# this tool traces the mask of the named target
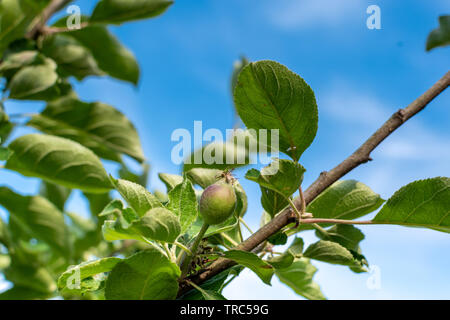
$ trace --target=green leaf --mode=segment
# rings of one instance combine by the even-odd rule
[[[271,61],[259,61],[248,64],[240,73],[234,93],[234,101],[238,112],[242,120],[248,129],[267,129],[267,144],[272,147],[270,129],[279,129],[279,150],[290,156],[295,160],[299,160],[301,155],[313,141],[317,131],[318,123],[318,114],[316,100],[312,90],[302,78],[277,62]]]
[[[91,23],[120,24],[124,22],[150,18],[160,15],[173,3],[173,1],[163,0],[100,0],[95,8],[89,21]]]
[[[0,161],[4,161],[8,160],[11,155],[12,155],[12,151],[9,149],[8,148],[0,147]]]
[[[304,242],[302,238],[298,238],[296,237],[291,244],[286,252],[287,252],[293,256],[295,258],[300,258],[302,254],[304,246]]]
[[[67,32],[63,35],[69,36],[74,38],[86,48],[88,49],[96,61],[99,68],[112,77],[122,80],[137,84],[139,79],[139,66],[132,52],[125,48],[114,35],[110,33],[106,27],[99,25],[93,25],[77,30]],[[55,26],[60,27],[65,27],[67,18],[63,18],[56,23]],[[85,22],[88,21],[84,16],[80,21]]]
[[[389,199],[376,216],[373,221],[379,224],[393,224],[406,226],[430,228],[439,231],[450,232],[450,178],[446,177],[438,177],[434,178],[415,181],[401,188]]]
[[[62,273],[58,279],[57,284],[59,291],[64,293],[68,292],[79,293],[83,293],[90,290],[83,290],[82,285],[82,281],[93,276],[111,271],[122,259],[113,257],[109,257],[98,260],[84,262],[79,265],[69,267],[66,271]]]
[[[134,210],[130,208],[122,209],[120,207],[119,202],[113,201],[105,209],[101,214],[102,216],[112,214],[116,216],[116,220],[108,220],[104,222],[102,229],[105,240],[110,241],[129,239],[133,239],[146,242],[148,239],[172,243],[180,236],[181,228],[179,218],[172,212],[164,208],[156,208],[149,210],[143,217],[138,217]]]
[[[150,165],[147,163],[143,163],[141,166],[142,170],[140,173],[136,173],[130,170],[126,165],[122,163],[122,165],[119,171],[119,177],[122,179],[130,181],[139,184],[144,187],[148,186],[147,185],[148,177],[150,169]]]
[[[224,253],[224,258],[230,259],[241,265],[245,266],[251,270],[265,283],[269,285],[274,272],[272,266],[257,256],[256,254],[249,252],[237,250],[230,250]]]
[[[99,159],[92,151],[73,141],[58,137],[48,135],[36,134],[31,134],[22,136],[12,142],[9,147],[14,153],[8,160],[5,167],[18,172],[26,176],[37,177],[47,181],[71,188],[79,189],[93,193],[103,193],[109,191],[112,187],[108,177]]]
[[[352,220],[359,218],[378,209],[384,202],[380,195],[374,192],[366,185],[355,180],[339,180],[326,189],[307,206],[306,211],[313,214],[314,218],[326,218]],[[298,230],[312,229],[313,227],[306,225],[301,225]]]
[[[226,300],[226,299],[221,293],[211,290],[206,290],[199,286],[193,283],[191,283],[193,287],[201,293],[205,301],[206,300]]]
[[[238,82],[238,78],[240,73],[244,68],[244,67],[248,65],[249,63],[248,59],[245,57],[241,57],[241,59],[234,62],[233,66],[233,70],[231,80],[231,91],[232,95],[233,95],[235,88]]]
[[[40,292],[26,287],[16,286],[15,284],[15,286],[1,293],[0,294],[0,300],[42,300],[48,298],[52,296],[52,294]]]
[[[173,243],[177,239],[181,232],[180,218],[172,212],[163,208],[153,208],[138,220],[133,221],[129,229],[134,230],[144,237],[148,239]]]
[[[450,45],[450,15],[444,15],[439,17],[439,27],[431,31],[428,36],[426,46],[426,50],[429,51],[434,48],[439,47]]]
[[[41,93],[55,85],[58,79],[58,76],[56,72],[56,64],[51,59],[47,59],[45,64],[27,66],[19,70],[12,78],[8,85],[10,91],[9,98],[12,99],[26,99],[30,98],[34,95]]]
[[[264,187],[260,186],[261,192],[262,192],[261,199],[261,203],[265,212],[267,212],[272,218],[278,213],[282,210],[289,205],[288,200],[282,195],[277,192],[274,191]]]
[[[60,34],[56,34],[46,37],[42,46],[44,54],[54,60],[58,65],[58,67],[63,74],[68,76],[71,75],[75,76],[79,81],[90,75],[95,75],[99,76],[105,74],[99,68],[91,52],[75,39],[71,37]]]
[[[11,260],[9,268],[5,270],[4,274],[6,279],[10,281],[16,286],[25,287],[33,291],[37,291],[48,294],[52,294],[56,288],[56,284],[54,280],[55,264],[50,269],[50,265],[59,260],[59,263],[64,264],[64,259],[61,260],[61,256],[53,256],[52,260],[50,260],[50,256],[49,247],[44,243],[36,241],[33,243],[20,239],[15,239],[14,247],[9,252]],[[12,215],[10,218],[10,226],[12,225],[11,222],[16,220]],[[66,249],[70,252],[70,247]]]
[[[87,199],[89,203],[89,207],[91,215],[94,218],[101,213],[104,208],[111,200],[110,194],[109,193],[97,194],[87,193],[83,193],[83,194]]]
[[[10,247],[12,243],[11,236],[10,232],[6,223],[0,218],[0,244],[2,244],[7,248],[9,248]]]
[[[289,267],[294,261],[294,257],[290,254],[285,254],[275,256],[266,261],[276,269],[281,269]]]
[[[306,170],[301,165],[290,160],[280,159],[274,159],[272,163],[261,170],[252,169],[248,171],[245,177],[250,180],[256,182],[261,186],[277,192],[287,198],[297,191],[303,180],[303,175]]]
[[[273,245],[283,245],[287,243],[287,236],[284,232],[280,231],[276,233],[268,238],[267,239],[268,242]]]
[[[3,61],[0,65],[0,73],[4,77],[10,80],[12,77],[20,68],[34,64],[41,64],[45,61],[45,57],[36,50],[22,50],[24,51],[6,53],[4,57]]]
[[[316,230],[316,236],[323,240],[327,240],[331,241],[336,242],[342,246],[352,251],[359,252],[359,244],[365,237],[363,233],[357,228],[351,225],[337,224],[331,228],[326,230],[326,234],[322,234],[322,233]]]
[[[211,291],[220,293],[223,289],[225,281],[227,280],[228,276],[233,275],[238,275],[243,268],[243,267],[238,265],[230,268],[224,271],[223,271],[202,283],[200,286],[203,290]],[[191,290],[177,299],[181,300],[206,300],[204,296],[196,289]]]
[[[158,190],[153,190],[154,194],[163,205],[166,205],[168,202],[169,201],[168,196],[166,193]]]
[[[196,150],[185,159],[183,167],[183,171],[186,172],[194,168],[201,168],[225,170],[247,165],[250,163],[250,155],[249,150],[245,148],[230,142],[214,142]]]
[[[131,239],[145,242],[141,235],[140,235],[133,230],[128,228],[127,224],[125,228],[122,224],[119,219],[117,220],[107,220],[103,223],[102,227],[102,231],[103,237],[106,241],[111,241]]]
[[[179,175],[173,174],[159,173],[158,175],[162,182],[166,185],[167,189],[168,193],[169,192],[177,186],[183,182],[183,177]]]
[[[343,247],[349,250],[353,257],[356,263],[352,264],[349,266],[352,271],[358,273],[367,272],[367,269],[363,266],[368,266],[368,262],[362,253],[359,243],[365,238],[364,234],[358,229],[351,225],[337,224],[324,232],[316,231],[316,235],[323,240],[332,241],[337,243]]]
[[[115,266],[108,277],[105,290],[105,298],[111,300],[164,300],[175,299],[178,291],[178,279],[181,274],[180,269],[159,251],[155,250],[146,250],[138,253],[122,261]]]
[[[156,197],[148,191],[142,186],[138,184],[126,180],[120,179],[116,180],[112,179],[114,184],[114,186],[117,190],[128,203],[136,212],[140,216],[144,215],[151,209],[155,208],[162,207],[162,205]]]
[[[132,123],[120,112],[111,106],[98,102],[90,103],[86,103],[72,97],[64,97],[48,104],[42,113],[34,115],[27,124],[45,133],[62,137],[76,141],[95,152],[99,156],[109,160],[121,161],[117,153],[123,153],[128,155],[140,162],[144,161],[144,157],[138,134]]]
[[[360,260],[355,259],[352,253],[347,249],[339,244],[335,242],[325,240],[321,240],[312,244],[307,248],[303,255],[305,257],[317,260],[328,263],[335,264],[343,265],[358,268],[362,268],[362,264]]]
[[[0,204],[10,212],[10,218],[14,219],[18,219],[27,230],[27,232],[37,239],[44,241],[62,255],[65,256],[70,256],[70,244],[65,223],[63,214],[48,200],[39,196],[23,196],[16,193],[6,187],[0,187]]]
[[[209,226],[208,230],[206,232],[204,237],[207,237],[232,230],[237,227],[238,223],[238,219],[234,213],[231,217],[224,222],[220,224],[214,225]],[[198,235],[199,232],[203,224],[203,221],[200,214],[197,219],[191,226],[187,231],[189,238],[193,238]]]
[[[11,260],[9,255],[5,254],[0,254],[0,272],[1,272],[10,266]]]
[[[181,224],[181,233],[185,233],[188,228],[196,221],[198,214],[198,204],[196,194],[191,182],[186,178],[181,182],[183,183],[177,185],[168,193],[169,201],[167,208],[173,212],[174,214],[178,216]]]
[[[42,181],[40,187],[40,195],[46,198],[56,206],[60,211],[64,211],[65,204],[71,193],[71,189],[55,184],[44,181]]]
[[[124,208],[123,205],[122,201],[117,199],[114,199],[104,207],[102,211],[97,215],[100,216],[106,216],[114,214],[118,212],[121,213]]]
[[[8,116],[2,111],[0,111],[0,118],[4,118],[0,120],[0,145],[2,145],[9,137],[13,131],[16,125],[8,121]],[[8,158],[11,154],[7,155],[4,155],[4,157],[8,156]]]
[[[221,176],[223,172],[222,170],[214,169],[199,168],[195,168],[186,172],[187,177],[195,184],[199,185],[200,186],[204,189],[208,187],[209,185],[213,184],[219,180],[220,180]]]
[[[79,214],[72,212],[65,212],[65,215],[70,219],[72,224],[71,227],[80,230],[84,233],[95,231],[97,227],[96,223],[92,219],[83,217]]]
[[[9,268],[5,270],[5,278],[10,281],[14,283],[14,285],[24,287],[30,288],[33,290],[44,293],[51,293],[57,289],[56,284],[51,274],[46,268],[42,267],[35,268],[34,266],[21,264],[15,264],[14,259]]]
[[[303,249],[304,245],[303,239],[299,238],[295,238],[292,243],[286,251],[281,255],[276,256],[268,260],[267,262],[277,269],[281,269],[289,267],[292,264],[296,258],[301,258],[302,256]]]
[[[317,270],[311,263],[310,265],[309,259],[296,259],[288,268],[276,269],[275,272],[281,282],[285,284],[295,291],[298,294],[308,299],[313,300],[322,300],[326,299],[317,283],[313,282],[313,277]]]

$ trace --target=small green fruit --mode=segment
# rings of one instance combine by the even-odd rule
[[[225,182],[218,182],[211,185],[205,189],[201,197],[200,202],[200,212],[202,216],[205,223],[209,225],[214,225],[222,223],[228,219],[233,213],[235,209],[236,205],[236,197],[235,192],[232,186]]]

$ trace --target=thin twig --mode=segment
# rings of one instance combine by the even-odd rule
[[[42,13],[32,21],[31,25],[31,29],[27,32],[26,37],[30,39],[34,39],[38,36],[42,29],[50,18],[57,12],[71,2],[73,0],[52,0],[47,7],[43,9]]]
[[[407,107],[399,110],[395,113],[367,140],[352,154],[337,166],[328,172],[322,172],[319,177],[304,193],[304,200],[307,205],[328,187],[349,172],[361,164],[371,160],[370,153],[387,137],[410,118],[425,108],[430,102],[450,85],[450,72],[447,72],[444,76],[423,94],[415,100]],[[239,245],[235,249],[246,251],[251,251],[271,236],[289,224],[295,222],[292,216],[292,209],[287,208],[268,223],[261,228]],[[198,284],[227,269],[235,264],[233,261],[221,258],[216,261],[206,269],[191,277],[191,280]],[[191,289],[189,286],[180,286],[178,296]],[[296,203],[296,206],[300,207],[301,203]]]
[[[355,224],[364,225],[373,224],[377,224],[377,223],[371,220],[366,221],[350,220],[333,219],[319,218],[310,218],[308,219],[304,219],[302,220],[302,224],[318,224],[322,223],[333,224]],[[318,226],[317,230],[321,232],[325,231],[326,234],[326,230],[325,230],[319,226]]]
[[[306,204],[304,196],[301,185],[299,187],[300,206],[299,210],[301,214],[301,216],[303,216],[306,210]]]
[[[80,30],[88,27],[90,23],[86,22],[81,22],[83,23],[80,23],[79,27],[75,28],[61,27],[51,27],[45,26],[41,28],[42,34],[47,35],[51,35],[57,33],[62,33]]]

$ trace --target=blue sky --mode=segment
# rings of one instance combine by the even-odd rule
[[[414,1],[299,0],[295,1],[179,0],[162,16],[151,20],[127,24],[111,29],[135,54],[140,63],[142,76],[138,87],[106,78],[90,78],[76,86],[80,96],[86,100],[101,100],[117,107],[135,123],[141,136],[145,154],[152,165],[151,188],[164,189],[157,177],[158,172],[178,173],[181,169],[170,161],[171,148],[175,145],[169,138],[176,128],[193,129],[194,120],[202,120],[204,128],[217,128],[224,131],[233,126],[233,110],[229,84],[233,61],[243,54],[253,61],[264,59],[275,60],[285,65],[305,79],[315,92],[319,109],[319,128],[315,141],[302,157],[302,163],[307,169],[304,185],[309,185],[321,171],[330,169],[351,153],[396,110],[409,104],[449,70],[450,48],[439,48],[427,53],[424,49],[428,32],[437,26],[437,16],[449,13],[448,0]],[[344,267],[313,262],[319,269],[315,278],[329,299],[450,299],[450,238],[448,234],[422,229],[410,229],[393,226],[360,226],[367,237],[360,247],[370,263],[377,266],[381,272],[381,290],[370,290],[366,284],[369,274],[355,274]],[[372,155],[373,161],[358,168],[344,178],[361,180],[386,199],[398,188],[414,180],[450,174],[450,134],[448,127],[450,116],[450,91],[446,91],[418,115],[388,138]],[[299,299],[297,295],[274,279],[272,287],[264,285],[248,270],[224,291],[228,299]],[[243,178],[246,170],[235,171],[251,200],[246,218],[253,229],[257,229],[262,210],[259,200],[259,187]],[[4,171],[0,172],[1,181],[25,193],[36,193],[37,181]],[[381,30],[369,30],[366,26],[366,7],[376,3],[381,9]],[[43,104],[7,102],[8,112],[29,112],[41,110]],[[87,210],[76,194],[71,200],[68,208],[80,212]],[[90,14],[94,1],[83,0],[74,2],[80,5],[83,14]],[[308,244],[314,241],[313,234],[305,233],[303,237]]]

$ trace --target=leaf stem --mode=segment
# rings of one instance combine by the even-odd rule
[[[242,223],[251,234],[253,234],[253,232],[250,227],[249,227],[245,221],[242,217],[239,217],[240,222]]]
[[[167,255],[167,252],[160,246],[152,242],[146,238],[144,237],[141,238],[145,241],[144,242],[148,244],[162,253],[162,254]],[[171,257],[169,254],[168,256],[169,260]]]
[[[287,200],[294,211],[298,217],[299,221],[301,220],[301,214],[295,205],[290,197],[286,197]]]
[[[198,291],[203,294],[203,292],[205,292],[203,288],[202,290],[202,288],[191,281],[190,280],[186,280],[186,282]]]
[[[300,208],[300,212],[302,216],[305,212],[306,208],[306,204],[304,196],[301,185],[299,187],[299,195],[301,203]]]
[[[223,233],[221,233],[221,236],[227,240],[234,246],[238,246],[239,244],[229,236],[227,234]]]
[[[174,241],[174,245],[178,247],[184,251],[189,254],[192,254],[191,250],[182,244],[176,241],[175,243]]]
[[[329,237],[329,235],[327,231],[319,225],[316,223],[312,223],[311,225],[321,234],[326,238],[328,239]],[[305,223],[303,222],[304,220],[303,220],[302,223]],[[308,219],[304,219],[306,220]]]
[[[189,271],[191,262],[193,257],[197,253],[198,247],[206,232],[209,226],[207,223],[203,223],[203,224],[195,240],[190,249],[191,252],[186,254],[186,257],[182,263],[180,267],[182,274],[181,273],[181,278],[185,277]]]
[[[169,248],[169,247],[168,243],[164,243],[162,247],[164,248],[164,250],[171,261],[174,262],[176,261],[176,258],[172,253]]]
[[[345,220],[337,219],[316,218],[307,218],[309,219],[304,219],[300,222],[303,224],[316,224],[320,223],[335,224],[358,224],[362,225],[375,224],[379,224],[375,221],[370,220],[364,221]]]
[[[242,242],[244,238],[243,237],[241,225],[242,224],[238,223],[237,228],[238,228],[239,242]]]

